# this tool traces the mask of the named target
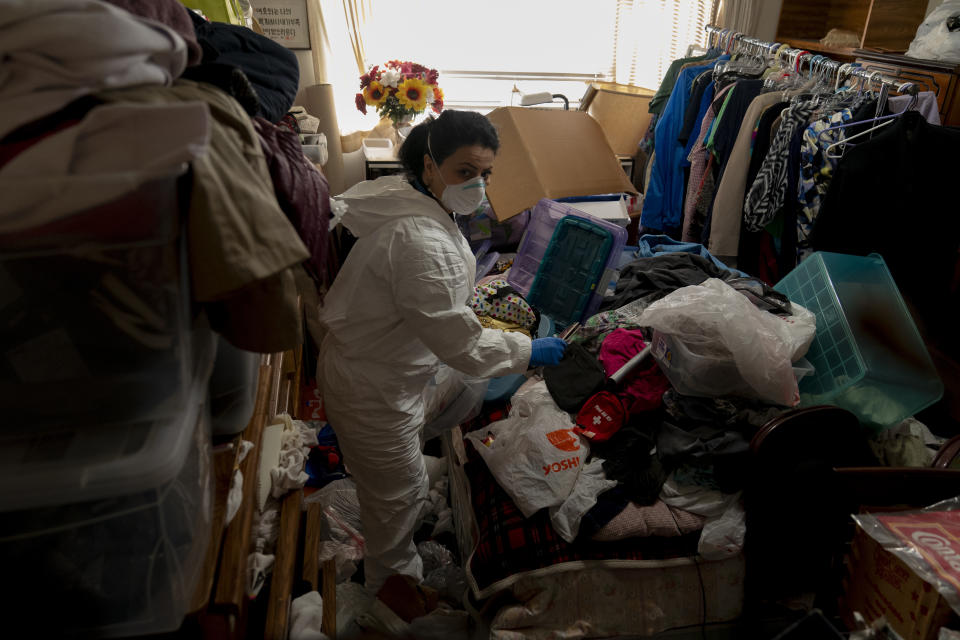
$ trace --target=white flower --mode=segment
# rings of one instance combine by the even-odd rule
[[[427,85],[427,89],[425,93],[426,104],[431,105],[434,101],[434,93],[432,87],[429,85]]]
[[[397,71],[389,69],[382,72],[380,82],[385,86],[396,88],[401,80],[401,74]]]

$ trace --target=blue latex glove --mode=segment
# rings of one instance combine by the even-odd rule
[[[567,344],[564,340],[554,337],[532,339],[532,352],[530,360],[530,366],[533,367],[558,365],[561,360],[565,351]]]

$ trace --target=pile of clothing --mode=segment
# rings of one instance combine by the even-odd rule
[[[241,349],[270,353],[298,346],[303,338],[295,275],[304,269],[320,289],[328,278],[329,192],[325,176],[303,155],[297,133],[280,124],[293,104],[299,83],[299,67],[292,51],[244,27],[207,21],[175,0],[146,3],[129,0],[56,0],[40,3],[19,0],[6,4],[0,22],[4,75],[0,88],[0,187],[8,195],[0,205],[0,234],[9,238],[40,238],[91,230],[91,216],[121,198],[136,196],[99,238],[107,242],[138,226],[145,215],[183,220],[189,268],[189,293],[195,306],[205,312],[209,325]],[[156,322],[149,312],[152,301],[126,301],[123,308],[133,316],[114,322],[122,334],[140,337],[124,327],[149,327]],[[179,183],[180,195],[153,197],[149,185],[182,173],[184,165],[190,172]],[[117,293],[95,284],[89,296],[113,299]],[[37,289],[37,282],[22,282],[23,289]],[[176,211],[150,211],[167,204]]]
[[[616,287],[605,297],[598,313],[585,321],[569,340],[563,361],[526,380],[506,405],[486,405],[484,416],[463,426],[471,459],[468,468],[480,531],[480,545],[472,569],[492,582],[505,576],[511,562],[533,569],[537,564],[591,557],[658,557],[659,553],[693,552],[690,544],[708,557],[729,557],[742,547],[744,525],[740,494],[744,487],[750,439],[766,422],[789,409],[790,402],[777,403],[759,397],[682,395],[661,368],[660,358],[650,357],[652,332],[645,312],[689,290],[707,288],[709,280],[729,289],[736,303],[748,305],[754,313],[788,324],[804,311],[759,281],[725,268],[699,243],[682,243],[663,236],[642,236],[634,259],[623,266]],[[542,547],[546,535],[557,555],[538,550],[532,557],[530,546]],[[666,537],[677,541],[672,545],[658,547]],[[524,534],[510,533],[507,545],[504,531],[524,530]],[[630,362],[629,372],[617,374]]]

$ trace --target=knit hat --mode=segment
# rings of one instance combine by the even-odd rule
[[[607,440],[621,428],[627,419],[627,411],[619,397],[608,391],[601,391],[589,399],[577,415],[575,432],[595,442],[602,442]]]

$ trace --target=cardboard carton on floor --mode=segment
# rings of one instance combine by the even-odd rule
[[[585,111],[597,120],[604,132],[615,154],[633,157],[637,151],[637,146],[647,131],[652,115],[648,110],[650,101],[654,94],[652,90],[613,83],[590,83],[580,103],[580,110]]]
[[[892,628],[906,640],[937,640],[941,626],[956,623],[956,613],[937,587],[923,578],[896,553],[886,548],[858,525],[848,560],[848,572],[845,582],[845,592],[841,606],[845,624],[854,629],[853,612],[858,610],[869,622],[883,616]],[[960,531],[950,531],[943,522],[924,518],[933,514],[890,514],[876,519],[888,522],[890,527],[883,534],[891,539],[901,537],[904,549],[915,543],[916,562],[923,562],[947,584],[957,582],[960,577],[960,562],[954,568],[950,566],[950,558],[959,558],[960,542],[955,535]]]
[[[542,198],[553,199],[615,193],[638,194],[624,172],[599,123],[586,112],[516,107],[501,107],[489,113],[488,118],[498,129],[501,146],[494,162],[492,179],[486,192],[496,218],[503,221],[531,208]]]

